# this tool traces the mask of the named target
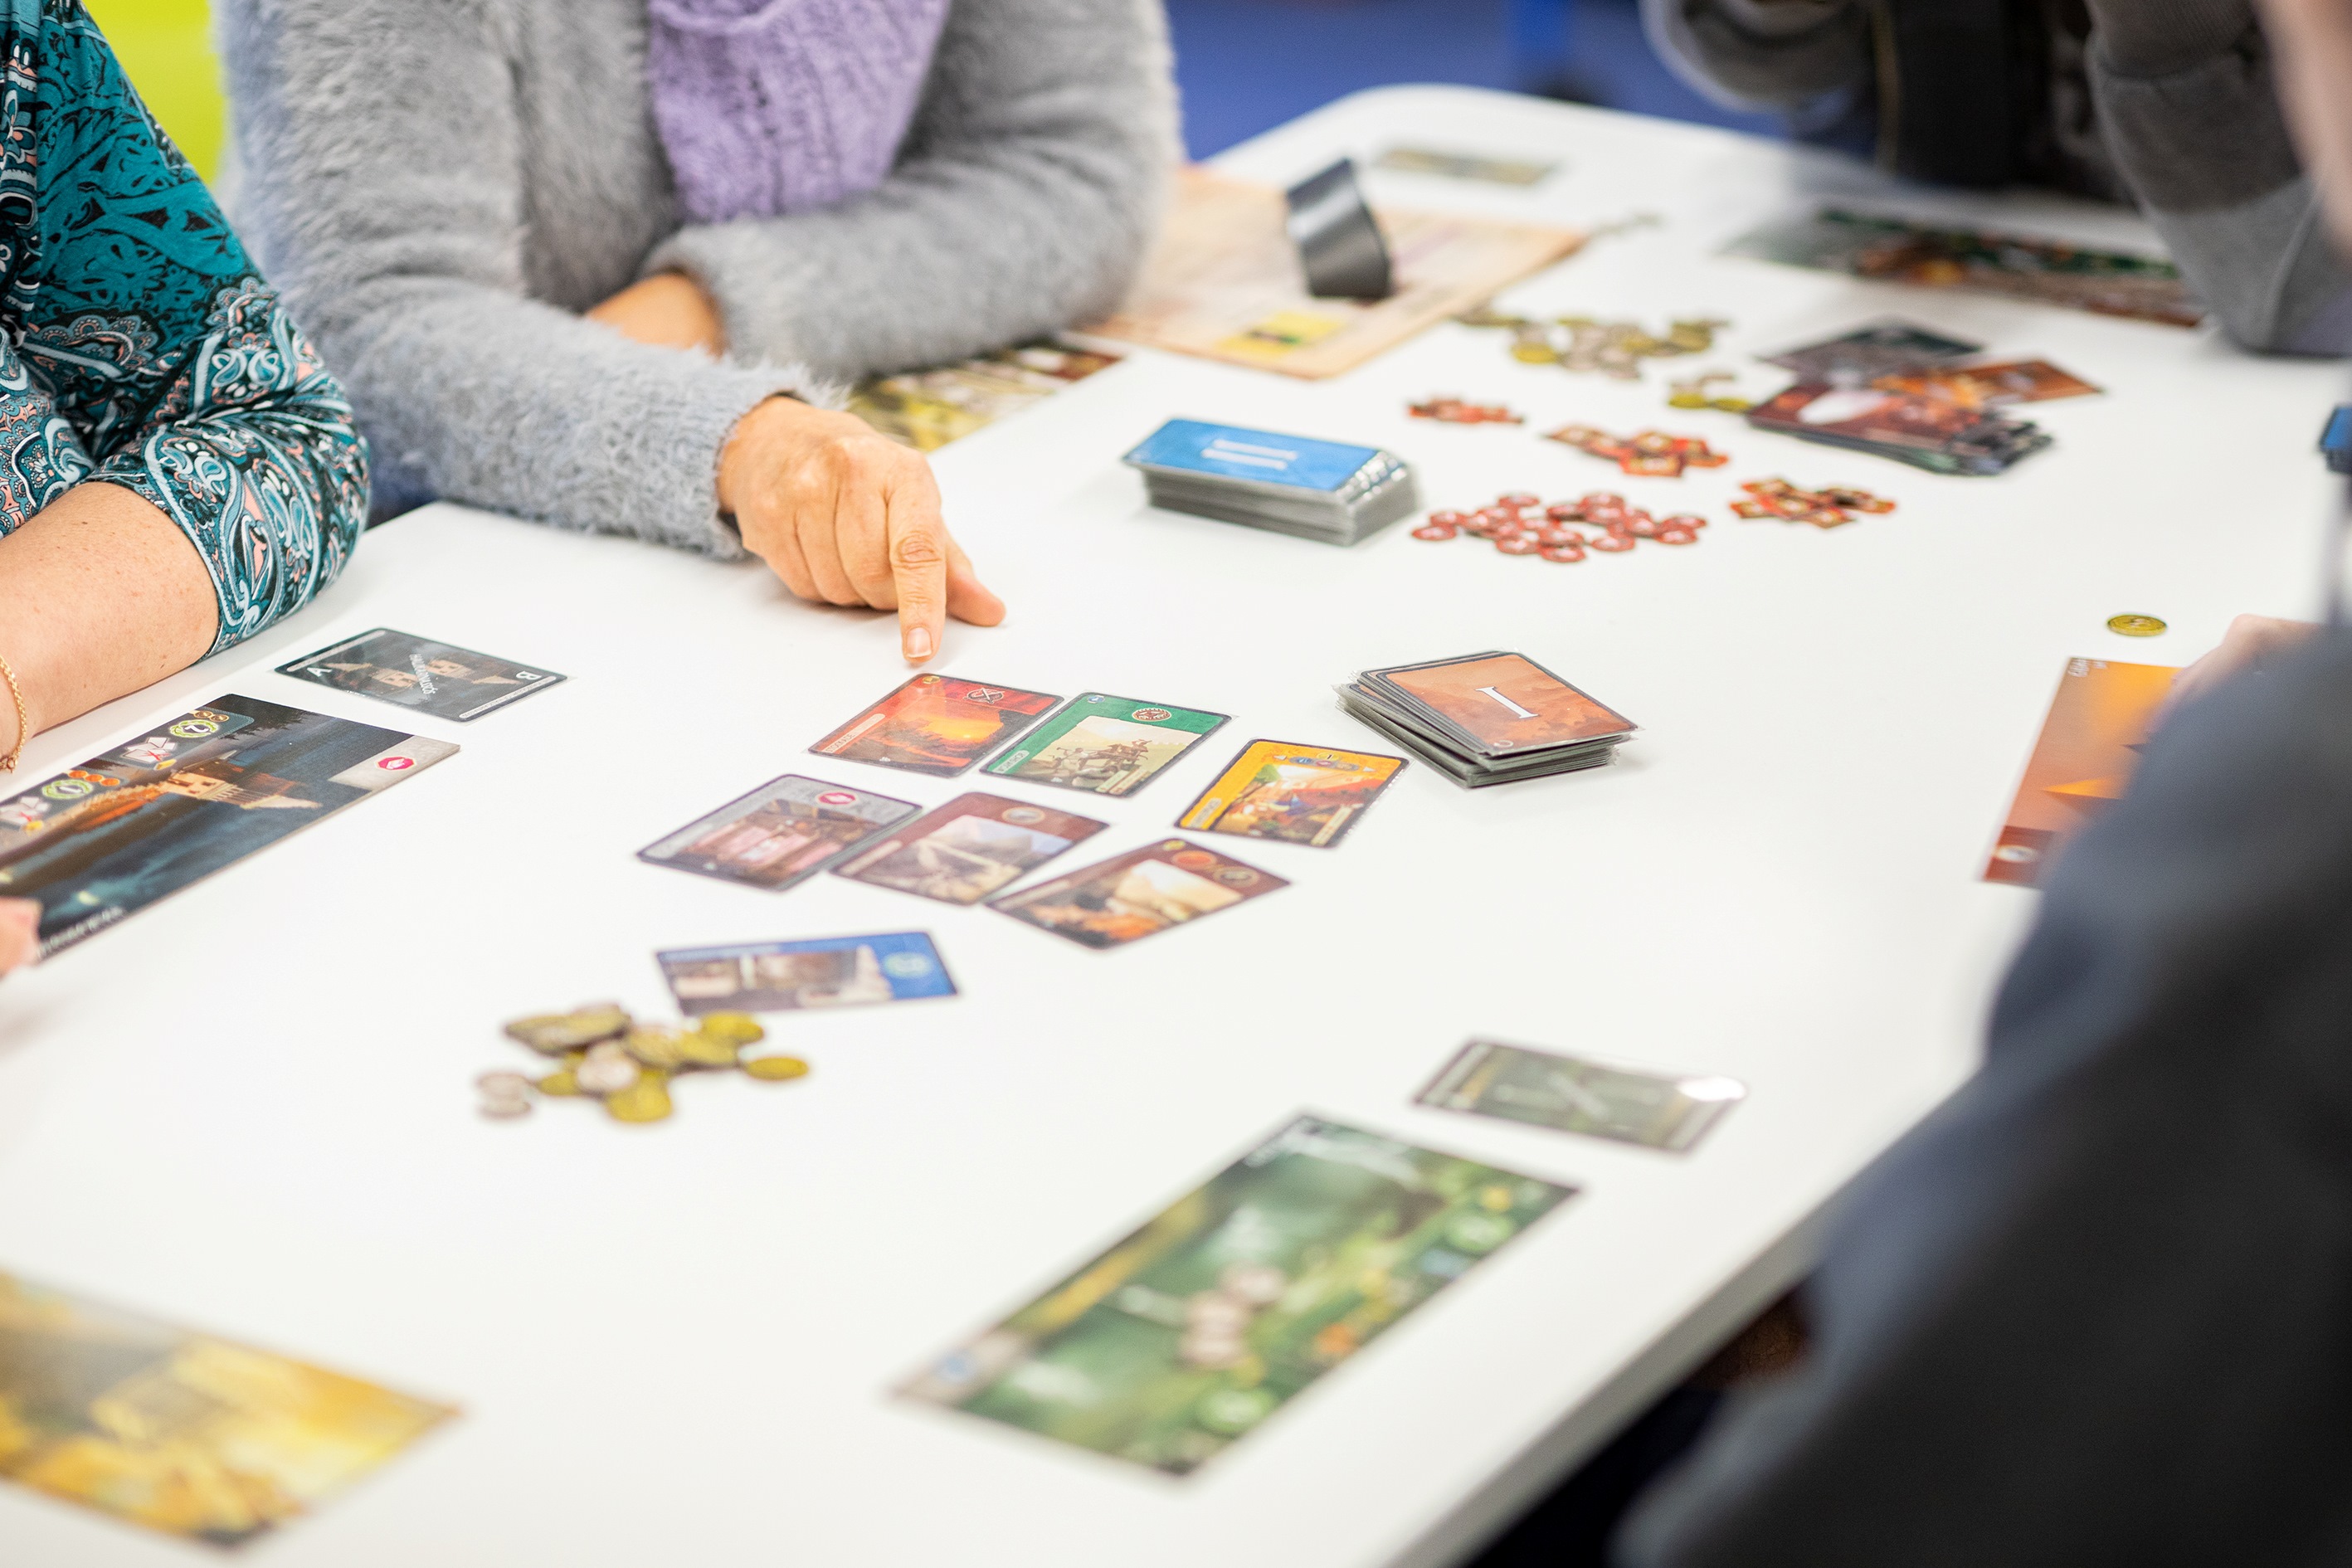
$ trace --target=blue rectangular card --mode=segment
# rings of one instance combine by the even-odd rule
[[[667,951],[656,954],[681,1012],[689,1016],[725,1011],[753,1013],[890,1003],[953,995],[957,990],[929,935],[921,931],[877,934]]]
[[[1125,457],[1124,462],[1141,468],[1171,470],[1325,492],[1338,492],[1384,455],[1380,449],[1184,419],[1171,420]]]

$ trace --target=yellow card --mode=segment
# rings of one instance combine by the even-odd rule
[[[1325,847],[1335,845],[1406,764],[1402,758],[1260,740],[1250,743],[1177,823],[1178,827]]]

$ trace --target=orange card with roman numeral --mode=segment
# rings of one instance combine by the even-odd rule
[[[1364,673],[1361,679],[1418,711],[1486,756],[1498,757],[1631,734],[1638,726],[1523,655],[1499,651]]]

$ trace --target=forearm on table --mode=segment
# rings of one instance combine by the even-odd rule
[[[26,710],[26,734],[35,734],[184,668],[205,656],[215,641],[220,618],[216,589],[205,563],[187,536],[153,505],[119,484],[91,480],[70,489],[0,542],[0,656],[12,668]],[[0,693],[0,757],[16,749],[21,740],[15,706]]]

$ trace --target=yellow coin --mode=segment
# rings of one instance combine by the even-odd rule
[[[736,1066],[740,1046],[722,1035],[698,1029],[679,1034],[677,1037],[677,1047],[683,1061],[695,1067],[722,1068]]]
[[[1678,409],[1703,409],[1710,406],[1709,399],[1696,392],[1678,392],[1671,395],[1667,400],[1668,405]]]
[[[605,1097],[604,1105],[614,1120],[632,1123],[646,1123],[667,1119],[672,1112],[673,1107],[663,1073],[649,1071],[640,1075],[635,1084]]]
[[[770,1056],[748,1060],[741,1064],[744,1071],[753,1078],[772,1081],[782,1081],[806,1075],[810,1070],[809,1064],[799,1058],[787,1056]]]
[[[547,1075],[537,1080],[535,1086],[541,1094],[552,1097],[575,1097],[581,1092],[573,1072],[568,1068]]]
[[[676,1028],[656,1026],[639,1026],[629,1030],[621,1042],[628,1054],[648,1067],[667,1069],[683,1066],[692,1059],[686,1033]]]
[[[2105,624],[2110,631],[2123,636],[2137,637],[2152,637],[2163,634],[2168,628],[2167,623],[2156,616],[2140,614],[2124,614],[2110,617]]]
[[[699,1020],[698,1028],[704,1034],[740,1045],[754,1043],[764,1037],[765,1029],[750,1015],[738,1012],[716,1012],[704,1016]]]

